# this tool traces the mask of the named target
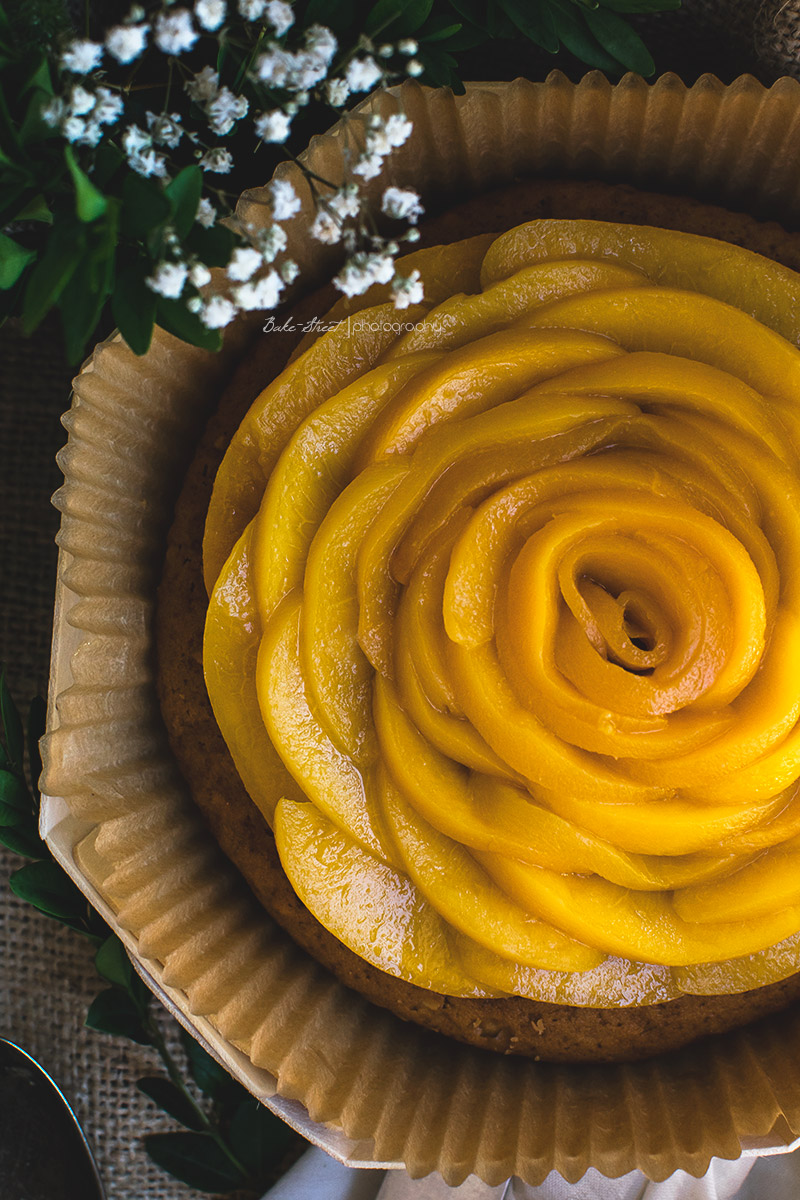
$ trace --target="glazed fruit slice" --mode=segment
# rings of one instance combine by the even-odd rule
[[[342,942],[367,962],[411,983],[449,995],[480,997],[497,992],[478,982],[454,962],[447,943],[445,927],[440,917],[422,898],[409,879],[365,852],[358,843],[328,821],[313,805],[281,799],[276,810],[275,833],[282,864],[297,895],[322,924]]]

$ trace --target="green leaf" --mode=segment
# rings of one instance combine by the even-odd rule
[[[550,0],[556,12],[556,31],[565,48],[577,58],[589,66],[616,75],[620,73],[620,64],[600,46],[596,39],[589,31],[582,17],[568,0]]]
[[[24,753],[24,737],[20,715],[12,698],[6,682],[5,671],[0,674],[0,720],[5,748],[10,761],[21,771]]]
[[[24,866],[9,878],[9,885],[15,894],[46,914],[58,919],[71,921],[82,919],[87,903],[79,889],[55,862],[47,860]]]
[[[557,52],[559,43],[556,34],[552,14],[548,8],[538,4],[532,5],[526,0],[499,0],[499,4],[517,29],[537,45],[550,53]]]
[[[56,304],[64,288],[79,267],[86,249],[85,226],[76,221],[62,221],[53,225],[44,251],[29,274],[22,305],[22,329],[27,334],[31,333],[39,324],[49,309]]]
[[[47,708],[45,700],[40,696],[36,696],[31,702],[29,709],[27,725],[27,740],[29,760],[29,773],[32,791],[35,796],[39,794],[39,781],[42,770],[42,766],[39,743],[46,730],[46,722]]]
[[[240,1104],[233,1115],[227,1130],[227,1139],[236,1157],[257,1181],[264,1179],[284,1155],[290,1146],[299,1140],[299,1136],[287,1124],[254,1098],[250,1097]]]
[[[484,27],[484,17],[486,6],[478,0],[450,0],[450,6],[460,15],[473,25],[480,28]]]
[[[122,164],[126,162],[125,156],[121,149],[109,141],[104,141],[96,148],[93,170],[93,178],[97,186],[101,188],[106,188]],[[116,189],[111,189],[116,195]]]
[[[335,2],[328,0],[309,0],[305,18],[303,18],[303,25],[306,29],[315,23],[322,25],[329,25],[333,32],[342,32],[350,26],[355,21],[355,7],[354,0],[339,0]]]
[[[486,43],[486,33],[474,27],[463,26],[459,33],[449,36],[442,44],[447,51],[456,53],[475,48]]]
[[[235,1082],[226,1070],[186,1031],[181,1030],[181,1040],[186,1054],[193,1079],[204,1094],[218,1101],[225,1093],[230,1091],[231,1085],[244,1095],[247,1095],[245,1089]]]
[[[198,256],[201,261],[208,267],[219,266],[227,266],[237,242],[237,236],[222,224],[216,224],[210,228],[205,228],[195,223],[185,240],[185,248]]]
[[[172,211],[169,199],[159,185],[153,180],[129,171],[125,178],[122,190],[122,199],[123,203],[120,228],[123,235],[135,241],[143,241],[169,219]]]
[[[431,46],[420,47],[417,57],[425,69],[424,80],[436,86],[445,87],[451,87],[459,94],[463,94],[464,89],[454,70],[457,65],[457,60],[437,45]]]
[[[111,305],[113,318],[127,343],[137,355],[145,354],[149,348],[156,316],[157,296],[144,282],[147,268],[142,261],[128,267],[118,276],[112,297]]]
[[[328,26],[336,32],[344,31],[352,24],[355,18],[355,6],[352,0],[310,0],[305,13],[303,24],[306,28],[315,23],[320,23]]]
[[[418,32],[419,41],[426,42],[443,41],[456,35],[463,29],[463,24],[459,22],[454,23],[446,16],[439,14],[434,14]]]
[[[202,1118],[185,1094],[173,1083],[164,1077],[154,1076],[139,1079],[136,1084],[137,1088],[148,1097],[161,1109],[181,1124],[195,1132],[204,1128]]]
[[[366,18],[365,31],[368,35],[377,36],[391,40],[407,36],[416,32],[427,19],[433,6],[433,0],[379,0]]]
[[[653,75],[655,68],[653,59],[640,37],[625,20],[612,12],[598,9],[593,11],[584,11],[584,18],[591,32],[602,46],[627,69],[645,76]]]
[[[30,182],[26,179],[18,183],[12,183],[6,178],[0,181],[0,225],[6,226],[11,223],[33,198]]]
[[[29,808],[27,810],[15,805],[7,804],[0,800],[0,828],[15,829],[23,829],[31,824],[32,814]]]
[[[149,1157],[159,1166],[181,1181],[203,1192],[212,1193],[231,1191],[246,1183],[246,1176],[235,1168],[219,1146],[208,1134],[192,1132],[149,1134],[144,1139],[145,1148]]]
[[[174,336],[188,343],[210,351],[218,351],[222,344],[221,331],[207,328],[200,320],[197,315],[189,312],[183,300],[158,297],[156,320],[161,327]]]
[[[32,804],[30,796],[21,777],[17,774],[9,770],[0,770],[0,801],[5,805],[27,813],[32,812]]]
[[[47,854],[47,849],[38,837],[23,829],[0,826],[0,841],[15,853],[25,857],[40,859]]]
[[[106,938],[96,953],[94,963],[98,974],[108,982],[129,991],[134,974],[133,967],[122,943],[116,935],[113,934]]]
[[[96,328],[111,290],[117,239],[118,201],[109,206],[104,219],[87,228],[87,246],[81,270],[68,281],[59,299],[59,307],[68,360],[72,363],[78,362]]]
[[[188,165],[167,186],[166,195],[171,205],[172,213],[172,222],[178,235],[183,238],[189,233],[196,215],[203,188],[203,171],[198,165]]]
[[[98,994],[90,1006],[85,1021],[86,1027],[116,1036],[122,1036],[140,1044],[151,1044],[151,1037],[144,1028],[140,1011],[131,996],[121,988],[113,987]]]
[[[602,7],[623,13],[650,13],[680,9],[682,0],[601,0]]]
[[[53,220],[53,215],[43,194],[40,194],[32,198],[16,215],[16,220],[23,221],[35,221],[52,224]]]
[[[92,222],[96,220],[106,212],[108,204],[107,198],[97,189],[77,163],[71,146],[67,145],[64,150],[64,157],[74,185],[76,198],[76,214],[81,222]]]
[[[31,261],[36,257],[35,251],[22,246],[0,232],[0,290],[6,290],[15,284]]]

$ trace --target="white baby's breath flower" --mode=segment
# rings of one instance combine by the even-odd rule
[[[304,40],[306,49],[318,58],[324,60],[328,65],[332,61],[338,46],[336,37],[329,28],[320,24],[312,24],[306,32]]]
[[[126,128],[121,139],[123,151],[129,156],[135,154],[152,145],[152,139],[150,134],[136,125],[131,125]]]
[[[294,14],[290,5],[282,0],[268,0],[265,9],[266,19],[273,28],[277,36],[282,36],[294,23]]]
[[[382,77],[382,70],[372,57],[354,58],[349,64],[345,74],[345,79],[352,92],[367,91],[377,84]]]
[[[348,296],[363,294],[374,283],[388,283],[394,275],[394,260],[390,254],[360,252],[352,256],[345,264],[341,271],[333,280],[334,284]]]
[[[196,0],[194,7],[195,17],[201,27],[208,31],[216,31],[224,21],[226,14],[226,0]]]
[[[164,155],[159,153],[153,147],[129,154],[128,163],[132,170],[145,177],[152,176],[162,178],[167,175],[167,167]]]
[[[203,103],[212,100],[216,96],[219,89],[219,75],[209,66],[205,66],[200,72],[195,74],[192,79],[187,81],[184,85],[184,89],[192,100],[199,103]]]
[[[358,188],[352,184],[344,187],[335,192],[327,200],[328,206],[338,218],[342,220],[357,216],[360,210],[360,201]]]
[[[195,221],[203,227],[208,228],[214,224],[217,216],[216,210],[211,200],[203,196],[199,202],[197,211],[195,217]]]
[[[408,229],[403,236],[404,240],[411,242],[416,242],[420,240],[421,235],[419,229],[411,227],[413,228]]]
[[[249,280],[263,264],[263,257],[257,250],[251,247],[241,247],[235,250],[226,269],[228,276],[233,280],[243,282]]]
[[[272,224],[259,238],[259,247],[264,261],[271,262],[285,249],[288,241],[286,233],[280,225]]]
[[[201,288],[208,284],[211,279],[211,272],[205,264],[198,262],[193,265],[189,271],[189,280],[196,288]]]
[[[418,59],[412,59],[407,62],[406,68],[407,74],[413,78],[422,75],[424,71],[424,66]]]
[[[216,147],[206,152],[199,161],[201,168],[207,171],[214,173],[226,174],[230,172],[233,166],[233,160],[232,156],[228,150],[222,147]]]
[[[102,45],[87,39],[77,39],[72,41],[61,55],[60,64],[64,69],[76,74],[88,74],[98,66],[102,58],[103,50]]]
[[[301,209],[301,202],[292,184],[287,180],[273,180],[269,186],[273,217],[277,221],[291,219]]]
[[[408,55],[412,55],[416,54],[419,48],[418,44],[414,39],[406,38],[398,42],[398,50],[401,54]]]
[[[167,298],[178,298],[183,290],[187,278],[188,270],[184,263],[162,261],[157,266],[153,275],[146,278],[145,282],[152,291]]]
[[[63,123],[61,127],[61,131],[66,140],[72,143],[79,141],[85,132],[86,128],[86,123],[83,118],[75,116],[69,116]]]
[[[228,299],[222,296],[212,296],[200,309],[200,319],[207,328],[214,329],[223,328],[229,324],[237,314],[237,310],[234,304]]]
[[[378,47],[376,52],[380,58],[390,58],[394,53],[394,46],[389,43],[384,43]]]
[[[196,315],[200,313],[203,308],[203,299],[199,296],[191,296],[186,301],[186,307],[189,312]]]
[[[395,275],[392,281],[391,296],[396,308],[404,309],[423,300],[424,290],[419,270],[412,270],[408,276]]]
[[[324,79],[327,73],[328,65],[327,61],[313,52],[302,51],[295,55],[290,74],[290,83],[298,93],[311,88]]]
[[[254,123],[257,136],[267,143],[280,143],[286,140],[291,128],[291,120],[282,110],[278,109],[263,113],[256,118]]]
[[[284,285],[277,271],[273,269],[261,279],[240,284],[233,292],[233,298],[239,307],[247,311],[274,308],[278,303]]]
[[[166,114],[155,114],[149,111],[146,115],[149,130],[154,144],[164,145],[170,148],[178,147],[184,132],[180,124],[181,118],[180,113]]]
[[[336,244],[341,238],[341,225],[330,212],[321,209],[317,214],[309,230],[310,235],[317,240],[326,244]]]
[[[226,87],[223,87],[206,107],[210,128],[217,136],[224,136],[232,129],[236,121],[242,118],[246,115],[249,106],[248,101],[244,96],[237,96]]]
[[[409,137],[413,129],[412,122],[401,113],[394,113],[385,120],[383,127],[383,131],[391,146],[394,148],[401,146]]]
[[[352,168],[353,174],[358,175],[367,180],[374,178],[379,175],[383,167],[383,156],[377,154],[365,154],[360,157]]]
[[[238,0],[238,10],[240,14],[245,20],[254,21],[261,19],[263,15],[266,4],[266,0]]]
[[[54,128],[59,125],[62,120],[65,116],[67,111],[66,104],[63,98],[59,97],[53,97],[48,102],[41,110],[41,115],[46,124]]]
[[[147,35],[150,29],[149,24],[131,24],[112,27],[105,35],[105,47],[109,54],[119,62],[123,64],[130,63],[140,56],[146,47]]]
[[[412,190],[406,190],[391,186],[384,191],[382,199],[382,211],[392,219],[401,220],[406,220],[413,224],[423,215],[424,211],[418,193]]]
[[[93,120],[102,125],[113,124],[122,114],[124,107],[122,98],[108,88],[100,87],[95,94],[95,103],[91,113]]]
[[[95,102],[95,97],[93,93],[80,85],[76,85],[71,90],[69,96],[69,109],[72,116],[83,116],[90,112],[94,106]]]
[[[287,83],[294,57],[279,47],[273,45],[268,52],[260,56],[256,63],[256,74],[261,81],[270,86],[281,87]]]
[[[199,36],[193,25],[191,12],[187,9],[173,9],[172,11],[160,13],[156,20],[154,37],[157,47],[166,54],[179,55],[193,47]]]
[[[328,81],[326,85],[326,96],[328,103],[335,107],[340,107],[345,104],[347,99],[350,94],[350,88],[346,80],[342,78],[335,78]]]
[[[287,259],[282,262],[279,268],[279,272],[281,277],[286,284],[290,284],[296,279],[300,272],[299,265],[293,260]]]

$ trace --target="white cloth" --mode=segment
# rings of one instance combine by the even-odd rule
[[[608,1179],[592,1169],[577,1184],[568,1184],[553,1171],[538,1188],[528,1185],[515,1178],[493,1188],[471,1175],[460,1187],[451,1188],[436,1174],[414,1181],[403,1171],[364,1170],[351,1168],[335,1161],[313,1146],[262,1200],[797,1200],[800,1195],[800,1151],[763,1157],[745,1157],[732,1161],[714,1159],[706,1175],[698,1180],[680,1170],[660,1184],[649,1181],[639,1172],[632,1172],[616,1180]]]

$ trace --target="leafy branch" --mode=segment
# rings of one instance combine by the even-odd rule
[[[101,1033],[124,1037],[157,1052],[166,1073],[137,1079],[136,1087],[183,1129],[143,1136],[144,1149],[154,1163],[188,1185],[208,1193],[249,1191],[260,1196],[305,1145],[304,1140],[246,1091],[186,1031],[179,1032],[191,1081],[191,1085],[171,1051],[153,1011],[152,995],[132,965],[122,943],[51,856],[38,831],[40,796],[37,782],[42,769],[37,746],[45,727],[45,704],[39,697],[31,703],[26,732],[2,673],[0,678],[0,841],[17,854],[32,860],[11,874],[9,884],[15,894],[45,914],[86,937],[95,949],[94,965],[101,979],[108,985],[92,1001],[84,1024]],[[24,769],[26,742],[29,762],[27,778]]]
[[[616,77],[625,70],[652,75],[653,59],[628,17],[678,8],[681,0],[296,0],[148,0],[105,29],[104,5],[87,6],[86,28],[70,27],[65,5],[56,0],[0,0],[0,321],[14,315],[29,335],[53,309],[60,315],[67,356],[76,363],[98,330],[115,323],[135,353],[146,352],[156,323],[184,341],[215,351],[221,344],[221,331],[241,310],[274,308],[300,269],[287,255],[284,225],[301,207],[287,180],[272,197],[271,225],[262,230],[241,227],[232,213],[237,192],[253,183],[254,160],[263,180],[337,117],[362,125],[351,109],[365,94],[408,77],[463,93],[463,77],[487,46],[554,55],[564,48],[582,62]],[[400,242],[414,240],[419,198],[412,192],[388,188],[382,208],[391,236],[383,237],[360,191],[361,182],[380,175],[385,157],[408,137],[412,127],[397,111],[394,127],[364,126],[364,152],[345,163],[345,178],[318,185],[307,172],[317,219],[308,227],[309,238],[342,243],[348,267],[334,280],[348,295],[388,281],[399,308],[416,299],[416,282],[393,272]],[[211,279],[212,266],[226,271]]]

